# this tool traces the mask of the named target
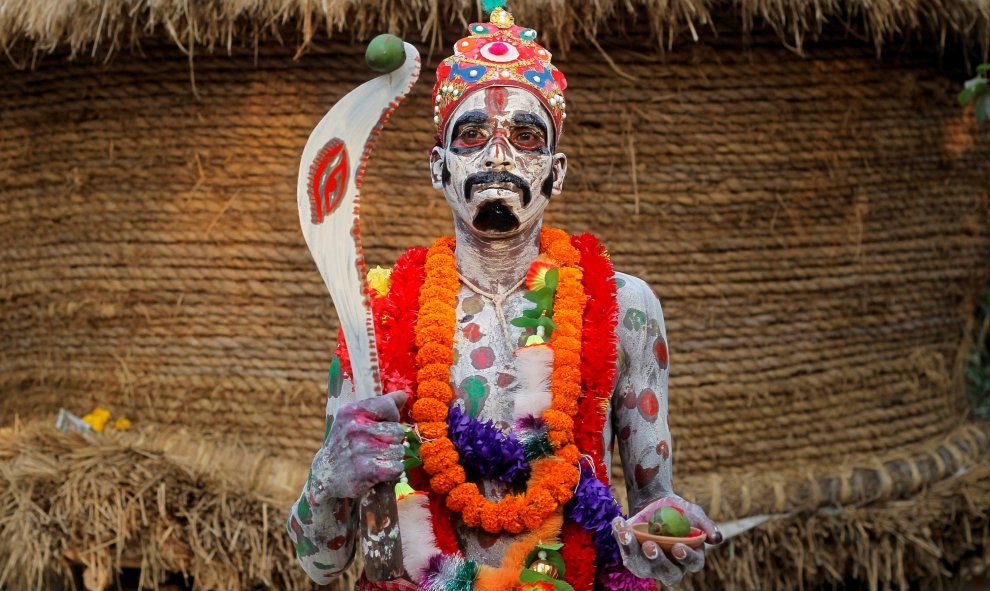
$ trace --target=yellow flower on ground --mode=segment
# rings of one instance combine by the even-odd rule
[[[83,417],[82,420],[93,428],[94,431],[102,433],[105,428],[108,418],[101,415],[90,413]]]
[[[375,268],[370,270],[367,275],[369,286],[377,292],[381,296],[387,295],[389,290],[391,281],[390,277],[391,273],[391,268],[384,268],[380,266],[376,266]]]
[[[124,430],[129,429],[132,425],[131,421],[125,418],[117,418],[114,424],[114,427],[119,430]]]

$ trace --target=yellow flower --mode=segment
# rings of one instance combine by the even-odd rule
[[[380,266],[377,266],[369,271],[367,277],[369,286],[377,292],[380,296],[384,296],[388,294],[390,283],[391,268],[384,268]]]
[[[129,429],[132,425],[131,421],[125,418],[117,418],[113,426],[118,430],[125,430]]]
[[[94,431],[102,433],[105,428],[108,418],[101,415],[90,413],[83,417],[82,420],[93,428]]]

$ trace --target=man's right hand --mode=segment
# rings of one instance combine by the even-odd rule
[[[337,413],[323,447],[317,452],[312,465],[313,484],[318,495],[336,498],[358,498],[378,483],[397,480],[403,469],[402,461],[404,455],[403,444],[404,432],[400,420],[399,410],[407,401],[407,394],[401,390],[381,396],[353,402],[342,406]]]

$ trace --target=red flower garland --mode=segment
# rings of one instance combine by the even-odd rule
[[[618,308],[613,266],[604,248],[593,235],[587,233],[572,237],[571,242],[581,253],[580,265],[584,272],[584,282],[588,303],[585,311],[584,326],[582,337],[582,367],[583,395],[579,402],[579,415],[583,420],[575,424],[574,433],[575,441],[581,451],[593,457],[595,474],[605,485],[609,485],[609,467],[604,464],[604,444],[602,436],[616,372],[617,340],[615,329],[618,321]]]
[[[562,531],[561,538],[563,545],[560,551],[566,567],[564,577],[564,581],[571,585],[575,591],[593,591],[596,573],[596,548],[593,542],[593,534],[572,521],[566,521]]]
[[[410,397],[403,410],[404,415],[411,408],[416,385],[415,346],[414,328],[419,309],[419,293],[425,278],[424,266],[427,249],[422,247],[413,247],[404,252],[397,260],[390,275],[391,286],[386,296],[378,296],[376,291],[372,290],[372,311],[374,315],[376,328],[376,340],[384,392],[404,390]],[[336,353],[344,374],[350,378],[352,370],[343,331],[339,329]]]

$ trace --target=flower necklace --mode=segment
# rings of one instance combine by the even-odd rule
[[[456,448],[448,436],[448,406],[455,396],[450,384],[456,316],[456,300],[460,285],[454,253],[455,241],[450,236],[439,239],[426,251],[425,278],[419,297],[420,310],[415,329],[418,388],[410,415],[424,441],[419,451],[424,470],[430,475],[430,487],[437,495],[446,496],[446,507],[460,514],[466,525],[473,527],[480,526],[490,533],[509,532],[514,534],[537,528],[571,498],[580,478],[579,462],[581,454],[574,442],[574,421],[581,392],[581,343],[585,298],[579,252],[570,242],[570,237],[561,230],[544,228],[541,234],[541,253],[559,266],[559,279],[552,319],[557,328],[553,343],[554,359],[551,377],[552,406],[543,412],[542,418],[550,428],[547,438],[554,448],[554,460],[541,467],[539,479],[534,477],[525,493],[507,496],[497,502],[487,499],[474,483],[468,482]]]
[[[560,551],[567,569],[563,577],[576,591],[592,591],[594,587],[625,591],[653,589],[654,581],[638,579],[624,568],[609,523],[620,510],[608,486],[608,471],[602,436],[616,367],[618,306],[612,266],[604,247],[590,233],[571,237],[569,242],[580,254],[579,264],[586,301],[578,357],[584,395],[576,402],[581,419],[571,430],[576,444],[592,461],[580,464],[582,473],[577,490],[566,504],[562,515],[556,511],[539,526],[520,536],[508,547],[500,567],[479,564],[461,555],[445,496],[431,491],[425,507],[428,516],[413,512],[412,506],[426,495],[414,494],[400,502],[400,522],[427,523],[428,533],[418,536],[403,523],[403,533],[437,551],[427,563],[406,557],[408,573],[427,591],[503,591],[511,588],[532,589],[531,584],[519,584],[533,546],[553,539],[564,543]],[[373,297],[379,350],[386,391],[401,389],[419,394],[418,381],[432,377],[420,371],[416,338],[423,288],[432,296],[422,299],[424,303],[443,294],[456,303],[457,281],[446,284],[446,294],[435,283],[425,284],[427,248],[415,247],[400,256],[390,274],[387,270],[377,297]],[[526,466],[525,459],[536,457],[519,430],[517,439],[495,427],[490,428],[452,408],[445,421],[433,426],[434,431],[448,436],[462,456],[459,461],[484,477],[516,482],[528,480],[531,486],[545,475],[545,467],[562,463],[549,446]],[[561,263],[568,260],[568,245],[559,241],[567,235],[558,230],[544,228],[541,244],[543,255],[533,267],[541,266],[545,258]],[[345,376],[351,372],[346,343],[340,333],[336,352]],[[440,379],[449,380],[453,338],[450,328],[446,371]],[[418,468],[413,470],[421,490],[427,489],[426,473]],[[555,358],[565,361],[574,352],[555,347]],[[530,417],[532,425],[546,422],[540,417]],[[497,452],[479,461],[479,453]],[[421,434],[431,428],[420,422]],[[564,335],[554,330],[554,342]],[[561,310],[558,300],[554,299],[554,309]],[[447,251],[453,252],[452,238]],[[442,348],[434,353],[444,357]],[[481,463],[491,465],[480,471]]]

